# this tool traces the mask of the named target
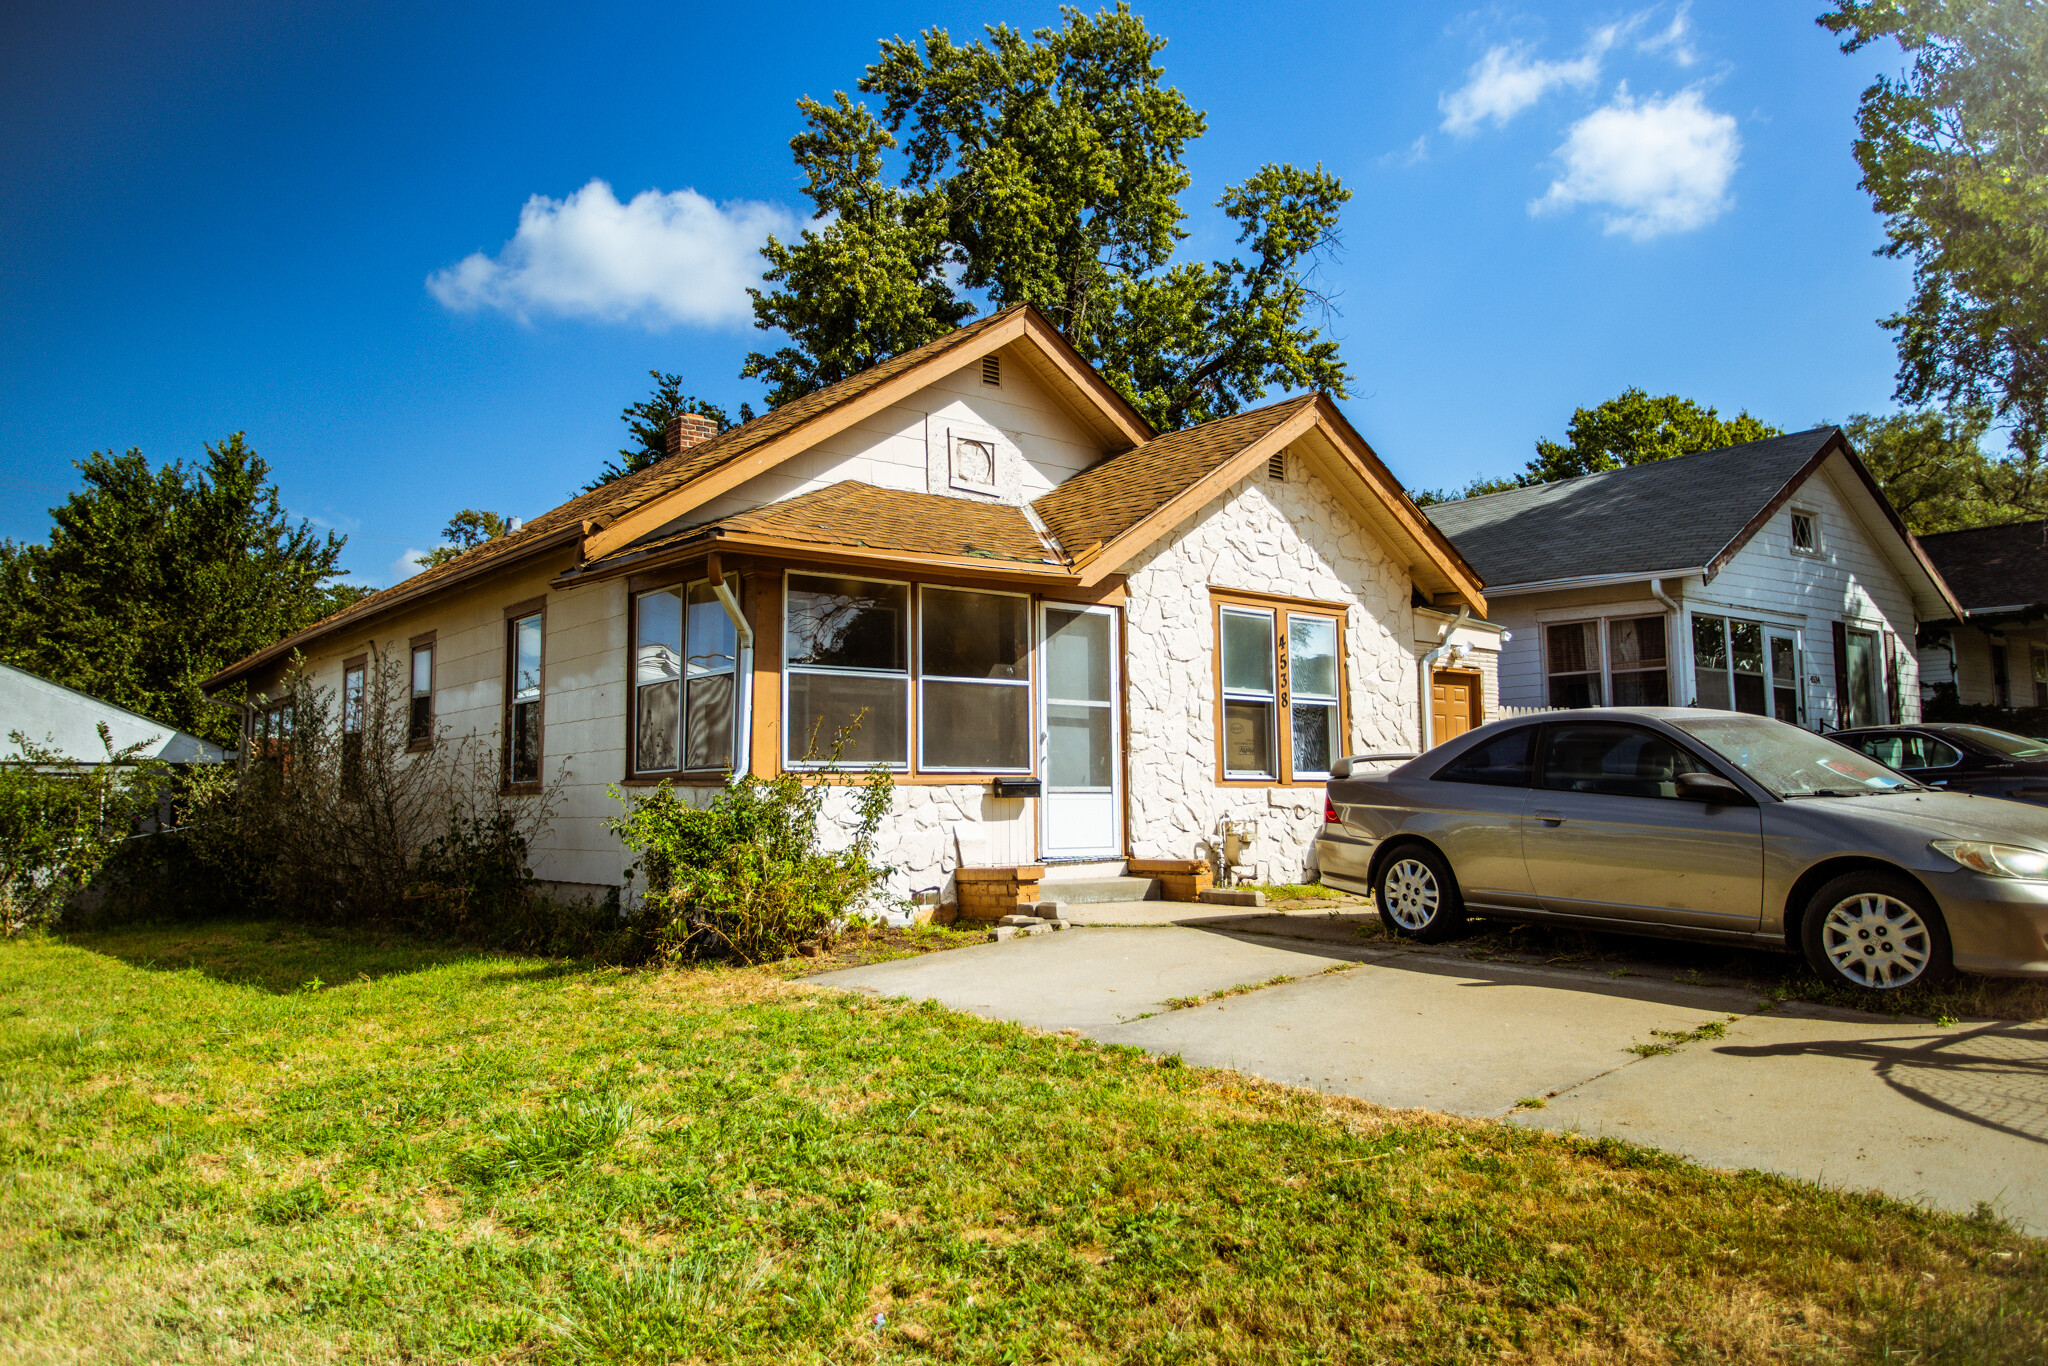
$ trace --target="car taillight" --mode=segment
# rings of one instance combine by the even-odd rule
[[[1340,824],[1340,817],[1332,799],[1326,795],[1324,811],[1324,820],[1326,824]]]

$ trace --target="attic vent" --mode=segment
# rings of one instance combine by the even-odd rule
[[[1267,471],[1269,479],[1276,482],[1284,482],[1286,477],[1286,464],[1285,451],[1275,453],[1269,457],[1267,464]]]
[[[984,384],[999,387],[1001,383],[1001,368],[1000,355],[990,354],[982,357],[982,377]]]

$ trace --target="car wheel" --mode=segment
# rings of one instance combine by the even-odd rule
[[[1942,980],[1951,972],[1951,951],[1945,924],[1931,897],[1913,882],[1894,874],[1869,871],[1845,874],[1823,885],[1810,901],[1800,931],[1806,958],[1817,973],[1834,984],[1872,991],[1892,991]]]
[[[1412,845],[1398,849],[1382,864],[1374,880],[1375,902],[1383,923],[1390,932],[1429,944],[1449,937],[1464,921],[1464,909],[1454,876],[1442,856],[1426,846]]]

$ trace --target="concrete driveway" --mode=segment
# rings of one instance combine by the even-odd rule
[[[1591,1136],[1613,1135],[1724,1168],[1755,1168],[1966,1212],[1985,1202],[2029,1232],[2048,1234],[2048,1023],[1974,1022],[1948,1027],[1793,1005],[1760,1011],[1756,993],[1523,964],[1484,963],[1392,946],[1361,946],[1262,932],[1257,916],[1202,923],[1086,928],[823,974],[817,984],[936,1001],[977,1015],[1088,1036],[1400,1108],[1424,1108]],[[1251,985],[1257,989],[1192,1005],[1188,1000]]]

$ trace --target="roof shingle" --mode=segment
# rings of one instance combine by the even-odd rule
[[[1921,545],[1966,610],[1973,612],[1994,608],[2048,605],[2048,521],[2034,520],[1920,536]]]

